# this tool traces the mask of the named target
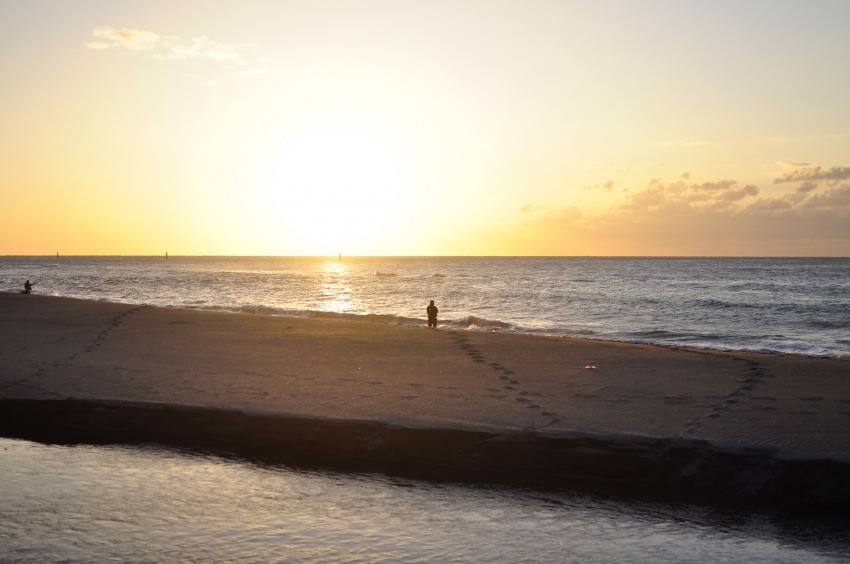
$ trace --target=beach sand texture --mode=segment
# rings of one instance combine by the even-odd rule
[[[412,429],[445,429],[480,432],[490,436],[595,437],[602,441],[629,438],[695,442],[731,452],[754,449],[772,460],[835,461],[843,473],[850,462],[850,362],[832,359],[680,349],[625,343],[500,333],[480,333],[342,320],[281,317],[164,308],[5,293],[0,294],[0,398],[4,400],[82,400],[200,407],[295,419],[372,422]]]

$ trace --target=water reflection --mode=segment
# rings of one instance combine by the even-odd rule
[[[350,313],[355,309],[353,304],[351,276],[351,268],[349,264],[340,260],[322,262],[319,267],[321,273],[319,286],[320,298],[323,310],[338,313]]]
[[[112,447],[59,447],[0,438],[0,561],[116,560],[387,561],[653,561],[829,562],[842,560],[847,553],[846,523],[697,507],[629,502],[583,496],[425,483],[375,476],[300,471],[165,450]]]

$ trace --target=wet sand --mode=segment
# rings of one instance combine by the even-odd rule
[[[599,483],[628,488],[819,505],[847,509],[850,498],[850,361],[769,354],[726,353],[590,340],[436,329],[370,323],[365,321],[295,318],[162,308],[0,292],[0,434],[49,441],[146,441],[223,449],[247,455],[453,479],[565,484]]]

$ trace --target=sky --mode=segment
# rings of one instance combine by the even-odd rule
[[[669,0],[478,0],[436,1],[142,0],[0,0],[0,255],[351,255],[850,256],[850,3],[845,0]]]

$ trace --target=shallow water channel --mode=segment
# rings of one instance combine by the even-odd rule
[[[787,514],[679,504],[615,499],[565,492],[561,493],[421,482],[383,476],[300,470],[152,447],[57,446],[0,438],[0,561],[173,561],[177,560],[319,562],[389,561],[394,562],[612,562],[633,561],[672,562],[736,561],[761,562],[850,562],[849,520],[835,516]]]

